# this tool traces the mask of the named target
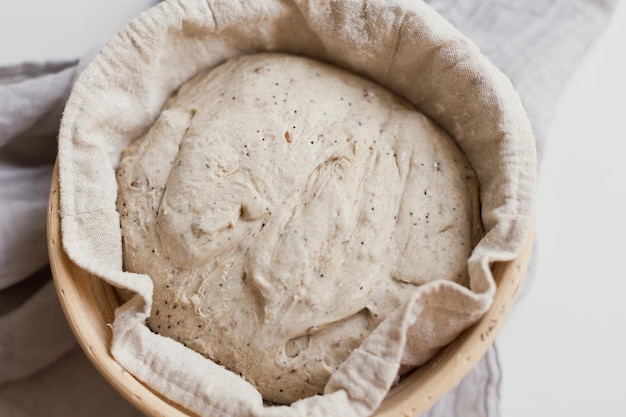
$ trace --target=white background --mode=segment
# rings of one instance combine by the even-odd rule
[[[537,212],[537,241],[539,252],[535,279],[528,295],[518,303],[498,340],[504,375],[502,390],[503,417],[602,416],[626,417],[626,306],[626,274],[622,260],[626,258],[626,26],[626,4],[622,1],[610,25],[580,66],[562,98],[546,149],[539,185]],[[0,65],[29,61],[74,59],[110,38],[131,18],[153,2],[149,0],[90,0],[22,1],[0,0]]]
[[[585,416],[626,417],[626,261],[626,196],[626,3],[622,1],[609,25],[576,72],[562,97],[546,149],[539,184],[537,214],[537,266],[535,278],[527,296],[519,301],[501,332],[498,343],[503,371],[503,417]]]
[[[8,65],[24,61],[65,60],[73,60],[83,55],[96,45],[101,45],[109,39],[137,14],[157,1],[151,0],[0,0],[0,65]]]

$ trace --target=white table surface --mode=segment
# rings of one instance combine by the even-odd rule
[[[537,213],[537,267],[535,279],[527,296],[519,301],[499,336],[500,358],[504,373],[502,390],[503,402],[502,417],[587,416],[626,417],[626,265],[626,196],[626,3],[622,0],[607,29],[599,39],[575,74],[562,97],[546,149],[539,183]]]
[[[518,303],[504,327],[498,341],[504,374],[502,389],[502,417],[585,416],[626,416],[626,335],[624,298],[626,294],[626,273],[621,260],[626,257],[626,165],[624,161],[626,138],[624,126],[626,119],[626,5],[622,1],[608,29],[598,41],[572,79],[562,99],[546,150],[539,186],[537,210],[537,239],[539,251],[535,281],[528,295]],[[106,2],[89,0],[19,1],[0,0],[0,65],[29,61],[73,59],[107,40],[130,19],[152,2],[148,0],[110,0]],[[58,12],[72,9],[72,14]]]
[[[151,0],[20,0],[0,0],[0,65],[8,65],[25,61],[72,60],[83,55],[96,45],[101,45],[114,35],[132,18],[155,2]]]

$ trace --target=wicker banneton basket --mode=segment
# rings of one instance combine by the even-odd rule
[[[69,259],[62,248],[60,224],[58,172],[55,166],[49,199],[48,222],[48,245],[51,268],[60,302],[70,325],[80,345],[93,364],[108,382],[130,402],[148,416],[185,417],[196,416],[157,394],[123,369],[109,353],[111,334],[109,324],[113,322],[115,310],[121,303],[114,289],[104,281],[80,268]],[[493,305],[480,321],[465,331],[426,364],[414,371],[391,390],[380,407],[374,415],[378,417],[405,416],[415,416],[424,411],[461,380],[484,354],[495,338],[514,302],[528,265],[533,241],[533,228],[528,231],[524,246],[515,260],[493,264],[492,268],[497,287]]]
[[[512,305],[526,268],[532,242],[532,206],[535,181],[536,157],[531,125],[511,82],[468,40],[423,1],[405,0],[331,2],[304,0],[261,0],[228,3],[221,0],[166,0],[135,19],[103,48],[77,79],[65,108],[59,134],[59,156],[50,195],[49,228],[50,260],[61,303],[82,347],[103,376],[132,403],[148,416],[206,416],[206,409],[218,416],[267,416],[335,415],[417,416],[458,383],[487,350]],[[466,155],[478,178],[485,237],[477,244],[467,264],[471,279],[469,289],[442,280],[416,290],[411,304],[377,328],[334,374],[324,396],[308,397],[290,407],[265,407],[257,390],[240,378],[170,339],[151,333],[144,324],[152,302],[151,277],[122,271],[119,214],[115,208],[117,187],[114,174],[120,153],[153,123],[166,101],[186,81],[230,58],[260,52],[276,52],[299,55],[324,61],[361,75],[399,94],[448,133]],[[399,365],[422,365],[389,391]],[[136,296],[122,305],[112,284]],[[433,359],[430,354],[448,343]],[[473,321],[489,309],[479,322]]]

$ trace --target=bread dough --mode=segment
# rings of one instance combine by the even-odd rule
[[[287,403],[322,392],[331,374],[379,323],[406,300],[419,285],[441,278],[468,285],[467,260],[481,233],[476,177],[464,156],[445,133],[407,103],[376,84],[345,71],[311,59],[279,54],[254,54],[233,59],[183,85],[167,103],[151,129],[124,152],[117,174],[125,270],[151,275],[154,282],[153,308],[148,323],[151,330],[175,339],[252,382],[269,402]]]

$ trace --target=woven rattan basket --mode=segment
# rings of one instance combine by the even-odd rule
[[[48,245],[51,268],[60,302],[70,325],[85,353],[104,378],[130,402],[148,416],[179,417],[195,415],[155,393],[123,369],[113,358],[109,352],[111,332],[108,326],[114,320],[114,310],[121,304],[113,288],[105,282],[80,268],[67,257],[61,243],[58,172],[55,166],[49,199],[48,224]],[[529,261],[533,239],[532,227],[528,234],[524,245],[515,261],[493,264],[492,269],[497,285],[497,290],[492,307],[479,322],[464,332],[425,365],[414,371],[391,390],[375,415],[379,417],[404,416],[415,416],[426,409],[461,380],[484,354],[494,339],[514,302]]]

